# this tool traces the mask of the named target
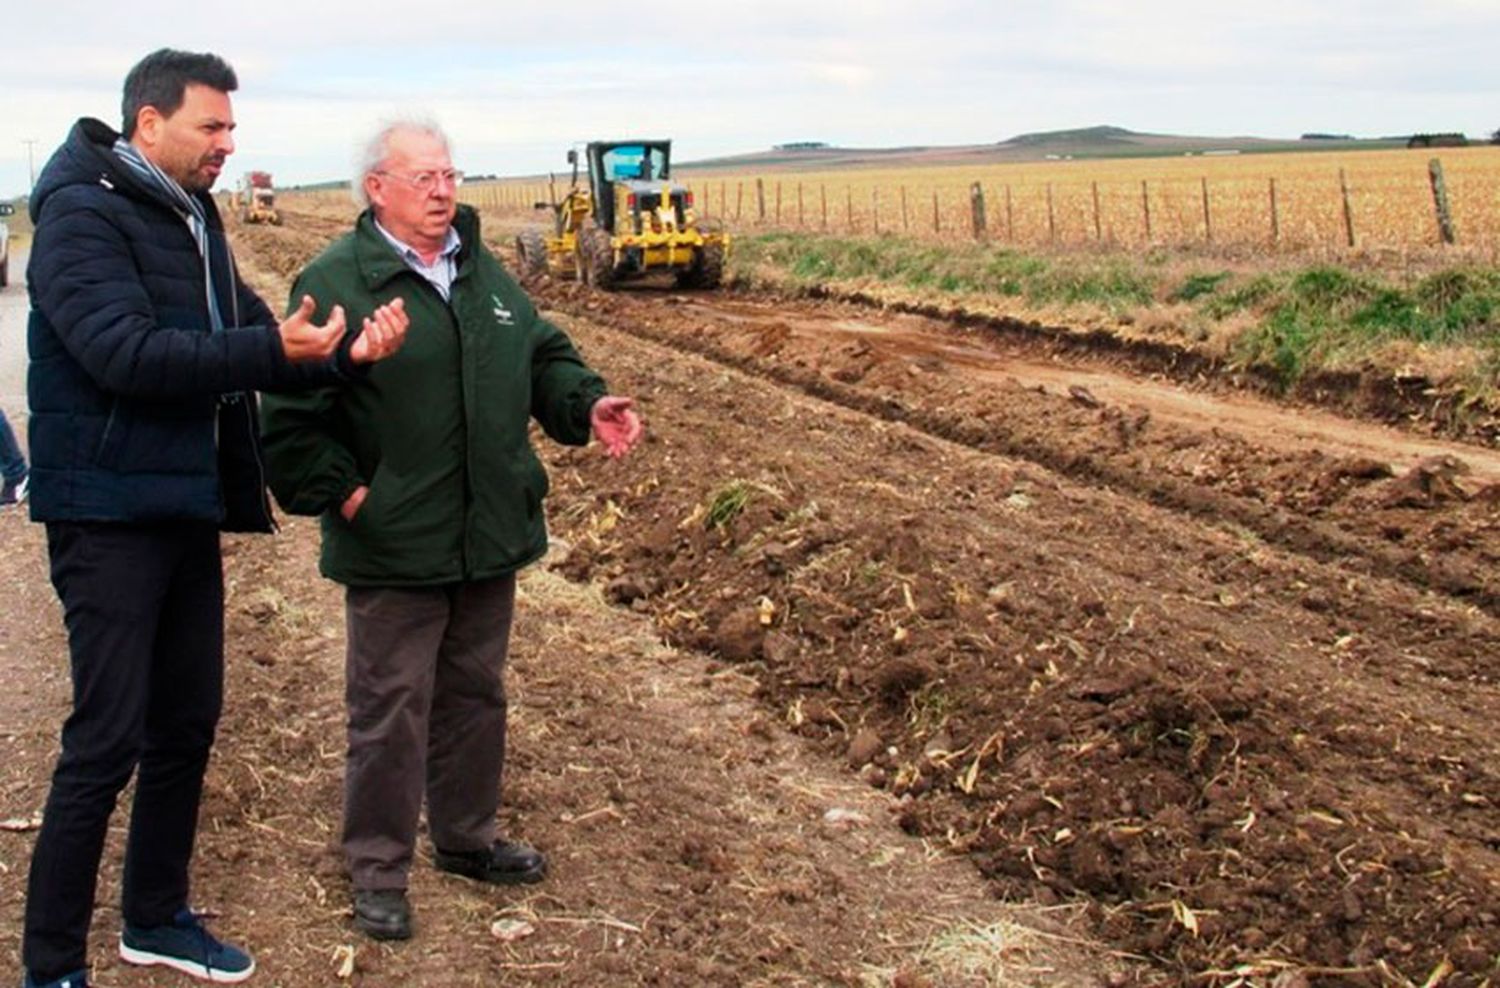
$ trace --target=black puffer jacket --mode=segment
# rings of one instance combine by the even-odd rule
[[[27,274],[31,306],[28,330],[32,518],[39,521],[212,521],[227,530],[266,531],[272,524],[260,455],[254,390],[281,390],[334,382],[341,376],[333,363],[292,365],[283,356],[273,313],[237,276],[213,197],[198,193],[209,220],[208,244],[224,331],[211,331],[202,262],[190,228],[161,191],[145,184],[110,150],[118,134],[98,120],[81,119],[44,168],[29,204],[36,231]]]

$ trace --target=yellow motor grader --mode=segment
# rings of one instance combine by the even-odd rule
[[[560,200],[536,203],[536,208],[553,211],[553,229],[529,229],[515,239],[518,256],[523,271],[573,277],[596,287],[609,288],[622,280],[658,273],[671,273],[679,286],[713,288],[720,284],[731,240],[718,223],[696,215],[691,191],[670,178],[670,140],[595,141],[586,144],[587,184],[579,183],[579,152],[570,149],[567,159],[573,170],[569,190]]]

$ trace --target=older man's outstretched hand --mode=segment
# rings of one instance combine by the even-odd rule
[[[613,458],[623,457],[638,443],[644,433],[644,425],[633,409],[634,400],[628,397],[604,396],[597,400],[592,407],[590,415],[593,432],[604,446],[607,454]]]

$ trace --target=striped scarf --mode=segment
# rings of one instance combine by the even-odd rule
[[[206,300],[212,331],[219,332],[225,328],[214,288],[213,272],[208,248],[207,219],[203,206],[179,184],[148,159],[132,144],[121,137],[115,141],[112,149],[118,158],[151,187],[155,187],[165,194],[175,210],[188,226],[193,236],[203,263]]]

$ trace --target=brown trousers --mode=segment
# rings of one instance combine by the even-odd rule
[[[355,889],[405,889],[425,790],[431,841],[446,852],[487,849],[493,841],[505,750],[507,704],[503,676],[514,606],[515,576],[425,588],[347,588],[346,694],[348,722],[343,845]]]

